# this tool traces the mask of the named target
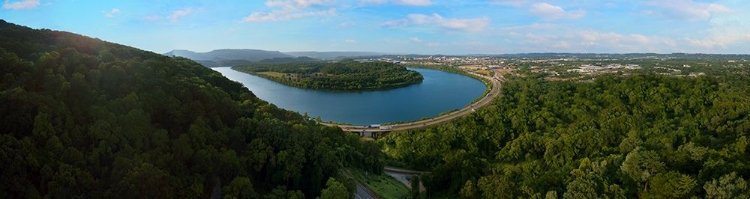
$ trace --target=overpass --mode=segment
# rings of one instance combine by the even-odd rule
[[[342,125],[327,123],[319,123],[328,126],[339,126],[343,131],[355,133],[360,133],[361,136],[370,135],[370,137],[376,137],[378,133],[383,133],[393,131],[399,131],[424,128],[451,121],[455,119],[472,113],[480,108],[490,104],[492,100],[500,95],[501,87],[501,83],[505,79],[497,73],[492,77],[488,77],[483,75],[472,72],[468,72],[475,76],[489,80],[491,83],[489,92],[484,96],[475,102],[464,108],[443,115],[428,119],[413,122],[389,125],[390,129],[371,128],[360,126],[346,125]]]

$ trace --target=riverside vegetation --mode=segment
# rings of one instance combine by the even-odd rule
[[[206,198],[219,192],[226,198],[281,198],[348,197],[354,184],[339,174],[342,167],[353,167],[372,173],[382,173],[382,154],[376,144],[360,142],[357,136],[344,134],[340,129],[318,125],[296,113],[280,109],[256,97],[239,83],[228,80],[217,72],[186,59],[169,57],[70,33],[50,30],[35,30],[0,20],[0,118],[0,198]]]
[[[338,91],[354,91],[383,90],[407,86],[423,82],[423,76],[417,72],[408,70],[404,67],[399,65],[387,62],[360,62],[347,59],[334,62],[313,61],[308,58],[281,58],[263,61],[247,65],[231,67],[234,69],[243,72],[255,75],[288,85],[306,89],[314,89]]]

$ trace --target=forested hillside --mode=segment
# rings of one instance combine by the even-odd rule
[[[726,74],[722,76],[703,76],[695,78],[678,78],[658,75],[616,76],[602,76],[591,82],[546,81],[534,76],[511,78],[503,84],[503,96],[476,114],[430,129],[405,132],[395,132],[380,140],[387,154],[413,168],[432,172],[423,177],[428,198],[689,198],[749,198],[750,192],[747,181],[750,177],[750,150],[748,136],[750,132],[750,78],[744,75]]]
[[[315,198],[327,184],[340,189],[339,169],[345,166],[357,167],[378,173],[382,171],[379,148],[369,143],[360,143],[357,136],[347,136],[339,129],[317,125],[296,113],[283,110],[257,98],[239,83],[230,81],[214,71],[187,59],[170,57],[65,32],[46,30],[34,30],[0,20],[0,163],[0,198],[205,198],[223,192],[224,198]]]
[[[306,89],[315,89],[341,91],[383,90],[407,86],[423,82],[423,76],[417,72],[408,70],[403,66],[398,65],[386,62],[360,62],[352,60],[342,60],[335,62],[311,61],[306,57],[301,57],[289,60],[285,59],[275,59],[263,61],[247,65],[231,67],[239,71],[256,75],[288,85]]]

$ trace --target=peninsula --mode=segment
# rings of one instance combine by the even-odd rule
[[[387,62],[360,62],[349,59],[342,60],[334,62],[316,61],[297,58],[299,59],[287,59],[281,60],[277,59],[270,61],[263,61],[241,66],[232,67],[232,69],[246,73],[262,77],[291,86],[307,89],[312,89],[338,91],[359,91],[384,90],[408,86],[422,82],[423,76],[417,72],[408,70],[403,66]]]

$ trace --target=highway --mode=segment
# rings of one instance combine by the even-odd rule
[[[352,194],[352,198],[357,199],[378,199],[378,197],[370,190],[361,183],[354,178],[352,176],[346,168],[342,172],[343,175],[355,181],[356,185],[356,192]]]
[[[358,199],[375,199],[375,197],[373,196],[365,190],[365,188],[359,183],[357,183],[356,192],[353,197],[353,198]]]
[[[460,117],[473,113],[478,109],[491,103],[494,98],[500,95],[501,87],[501,83],[504,78],[497,73],[496,72],[494,77],[488,77],[477,73],[469,72],[471,74],[475,76],[487,79],[491,82],[491,88],[487,95],[472,104],[457,111],[452,112],[434,118],[422,120],[414,122],[390,125],[390,129],[382,130],[378,128],[365,128],[361,126],[343,125],[324,123],[320,123],[327,126],[338,126],[343,130],[349,132],[377,133],[382,132],[399,131],[423,128],[443,123],[448,122]]]

